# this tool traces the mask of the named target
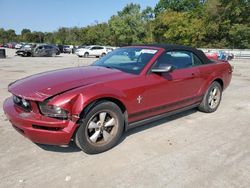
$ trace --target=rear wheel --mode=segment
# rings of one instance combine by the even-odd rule
[[[217,82],[216,81],[211,84],[203,98],[202,102],[201,103],[198,107],[199,110],[204,112],[209,113],[216,111],[221,101],[222,93],[222,89],[221,85]]]
[[[77,146],[81,149],[87,153],[92,154],[103,152],[111,148],[116,145],[120,138],[122,134],[124,125],[124,119],[123,114],[118,106],[111,102],[105,101],[100,103],[95,106],[87,113],[86,117],[82,119],[80,126],[76,133],[75,140]]]
[[[101,57],[105,56],[106,54],[107,53],[102,53]]]
[[[89,57],[89,53],[86,52],[84,55],[85,58],[88,58]]]

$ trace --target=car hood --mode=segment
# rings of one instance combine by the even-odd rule
[[[89,66],[87,67],[80,67],[70,68],[47,72],[38,74],[18,80],[14,82],[9,85],[9,91],[13,94],[26,99],[31,100],[42,101],[52,96],[74,89],[83,86],[109,81],[122,79],[130,76],[130,74],[122,72],[116,69],[111,69],[103,67],[97,66]]]

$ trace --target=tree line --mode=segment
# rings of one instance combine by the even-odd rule
[[[5,43],[10,41],[61,44],[86,45],[94,44],[116,46],[121,46],[135,44],[162,43],[170,43],[187,45],[197,47],[226,48],[250,48],[250,0],[164,0],[160,0],[155,7],[148,7],[142,10],[139,4],[129,4],[119,11],[106,22],[98,23],[84,27],[70,27],[72,28],[62,27],[54,32],[33,32],[29,29],[23,29],[20,35],[17,35],[13,29],[5,30],[0,27],[0,43]]]

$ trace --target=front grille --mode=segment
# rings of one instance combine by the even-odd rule
[[[30,102],[20,97],[14,95],[13,98],[13,100],[14,104],[15,104],[20,107],[24,110],[27,111],[31,111],[31,106]]]

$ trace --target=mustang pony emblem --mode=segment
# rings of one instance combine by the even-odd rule
[[[144,98],[139,95],[137,98],[138,104],[140,104],[142,99]]]

